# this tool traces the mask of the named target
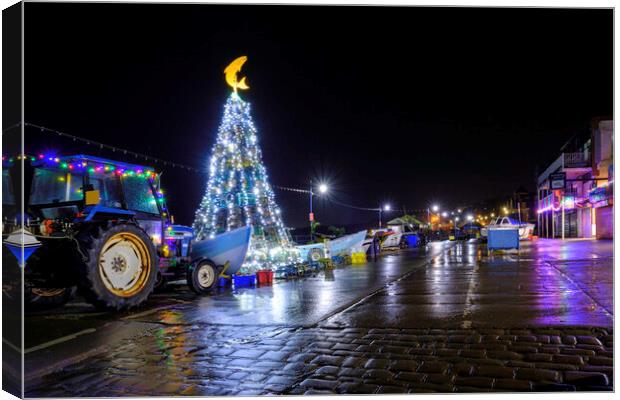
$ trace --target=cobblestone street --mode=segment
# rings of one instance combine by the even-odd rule
[[[272,315],[259,317],[261,306],[254,301],[245,306],[242,321],[209,319],[224,312],[213,302],[207,310],[196,306],[209,298],[189,300],[171,306],[155,308],[130,316],[129,321],[139,321],[145,326],[135,334],[110,343],[106,350],[29,381],[25,392],[28,397],[71,396],[218,395],[463,392],[506,391],[608,391],[613,389],[613,291],[611,245],[588,241],[567,242],[558,248],[558,242],[540,241],[523,249],[522,253],[488,256],[477,244],[435,244],[428,254],[405,254],[386,256],[375,263],[335,270],[336,276],[360,275],[369,268],[395,271],[393,264],[412,264],[411,268],[398,269],[399,274],[389,275],[380,287],[358,286],[358,300],[334,306],[330,294],[337,293],[337,287],[325,272],[320,295],[312,300],[328,305],[323,316],[314,315],[304,324],[289,297],[286,302],[292,323],[283,323],[277,307],[269,309]],[[302,280],[276,284],[284,288],[313,283]],[[221,300],[234,316],[241,311],[232,307],[226,294]],[[301,293],[284,291],[289,295]]]

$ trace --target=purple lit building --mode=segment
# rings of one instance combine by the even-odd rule
[[[593,119],[588,134],[576,135],[560,148],[561,154],[538,178],[537,201],[537,223],[539,236],[549,238],[595,238],[604,239],[613,238],[613,119]]]

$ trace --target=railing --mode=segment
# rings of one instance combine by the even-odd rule
[[[590,157],[583,152],[579,152],[575,153],[563,153],[564,161],[564,167],[567,168],[582,167],[586,167],[590,165]]]
[[[557,171],[562,171],[562,167],[567,168],[582,168],[590,166],[590,154],[587,155],[583,152],[576,152],[574,153],[563,153],[552,163],[549,166],[538,178],[538,185],[542,184],[549,176],[551,174]]]

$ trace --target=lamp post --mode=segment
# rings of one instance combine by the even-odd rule
[[[431,208],[433,212],[436,213],[439,211],[439,206],[435,204],[431,206],[433,207],[428,207],[427,210],[427,221],[429,226],[429,230],[432,231],[431,216],[430,218],[431,212]]]
[[[314,221],[313,206],[313,194],[314,196],[312,180],[310,180],[310,185],[309,196],[310,194],[309,202],[310,210],[309,210],[310,232],[310,241],[314,240],[313,239],[313,228],[312,226]],[[319,192],[319,193],[323,194],[327,192],[328,188],[326,184],[320,184],[318,188]]]
[[[379,210],[379,228],[383,227],[382,226],[382,211],[389,211],[391,210],[391,206],[388,204],[387,204],[382,207],[379,207],[378,212]]]

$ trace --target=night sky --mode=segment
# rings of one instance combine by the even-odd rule
[[[559,155],[559,149],[571,136],[587,128],[590,118],[613,114],[613,14],[611,10],[418,8],[178,5],[51,4],[31,3],[25,4],[25,121],[164,159],[201,167],[207,161],[230,88],[224,83],[223,68],[237,56],[249,56],[242,72],[251,88],[241,96],[251,102],[265,162],[273,185],[307,188],[309,179],[328,181],[334,199],[364,207],[375,207],[387,201],[397,208],[425,208],[430,201],[454,208],[491,197],[511,194],[519,185],[534,190],[535,174]],[[177,222],[190,224],[206,185],[206,176],[164,167],[163,184]],[[318,220],[325,224],[369,223],[377,219],[376,213],[351,210],[323,201],[314,207]],[[308,196],[276,190],[286,226],[301,226],[307,224]],[[27,131],[26,146],[31,153],[52,149],[62,154],[73,151],[112,156],[91,147],[78,149],[55,138]]]

